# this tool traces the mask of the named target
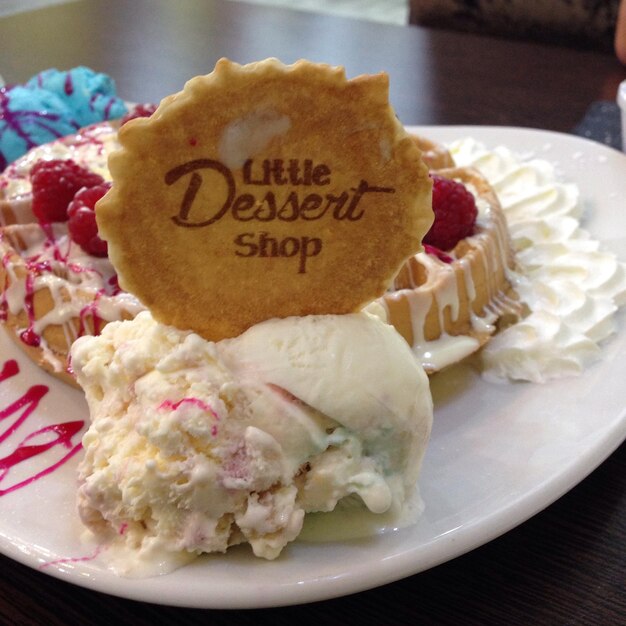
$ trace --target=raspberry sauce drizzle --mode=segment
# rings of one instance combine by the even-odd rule
[[[158,408],[161,409],[176,411],[181,405],[190,405],[195,406],[203,411],[210,413],[218,421],[219,417],[212,407],[202,400],[195,397],[186,397],[178,401],[174,402],[170,400],[165,400],[160,404]]]
[[[2,258],[2,266],[5,273],[4,276],[4,283],[0,297],[0,321],[6,321],[8,317],[8,306],[7,291],[9,280],[8,273],[6,273],[6,269],[8,265],[10,258],[10,254],[6,253]],[[2,238],[0,234],[0,239]]]
[[[26,291],[24,298],[24,308],[27,314],[28,322],[28,328],[20,333],[20,339],[27,345],[33,347],[39,346],[41,342],[41,336],[34,330],[34,326],[36,319],[34,311],[34,279],[31,273],[26,276],[26,283],[25,287]]]
[[[25,282],[24,309],[27,315],[28,327],[20,333],[20,339],[27,345],[34,347],[38,347],[41,343],[41,337],[34,329],[36,318],[34,307],[35,283],[35,276],[39,276],[44,273],[54,271],[49,260],[41,261],[39,259],[41,255],[36,255],[25,259],[26,266],[28,270]],[[51,225],[42,223],[41,227],[47,237],[46,247],[52,246],[54,251],[54,259],[59,260],[61,255],[52,231]]]
[[[70,96],[72,95],[74,91],[74,87],[72,77],[69,71],[66,75],[64,83],[64,91],[66,95]]]
[[[0,383],[7,379],[16,375],[19,373],[19,368],[17,362],[14,360],[10,360],[5,362],[3,366],[2,370],[0,370]]]
[[[74,421],[45,426],[28,434],[16,445],[11,453],[0,459],[0,483],[5,479],[13,467],[34,457],[44,454],[57,446],[63,446],[67,451],[63,456],[41,470],[5,489],[0,489],[0,497],[24,487],[41,478],[51,473],[64,464],[82,448],[82,442],[74,443],[73,438],[80,432],[84,425],[84,421]],[[0,408],[0,423],[17,413],[17,417],[5,430],[0,432],[0,443],[8,442],[20,427],[37,408],[50,389],[44,385],[32,385],[24,395],[4,408]],[[17,361],[11,360],[5,362],[0,373],[0,383],[19,374],[19,367]],[[38,436],[48,440],[39,444],[33,442]],[[49,439],[51,433],[53,438]]]
[[[55,236],[51,224],[44,223],[40,225],[46,237],[44,248],[45,253],[52,255],[52,260],[40,260],[43,254],[36,254],[24,259],[28,273],[25,280],[24,309],[27,315],[28,327],[20,333],[20,339],[27,345],[34,347],[41,345],[42,337],[35,329],[37,318],[35,311],[34,300],[36,289],[35,282],[36,278],[45,274],[54,274],[61,270],[55,265],[61,264],[65,266],[68,271],[76,275],[86,273],[101,275],[96,269],[85,267],[77,263],[69,262],[72,244],[69,239],[64,250]],[[79,312],[80,325],[78,337],[88,332],[87,319],[91,319],[93,330],[92,334],[99,334],[105,320],[99,315],[99,301],[102,296],[107,294],[105,290],[100,290],[93,301]],[[0,303],[0,319],[6,319],[6,304],[3,299]],[[111,289],[116,289],[114,284]]]
[[[68,557],[57,559],[53,561],[44,562],[39,566],[38,570],[43,570],[48,567],[54,567],[66,564],[72,564],[91,561],[96,559],[103,550],[104,549],[102,546],[98,546],[95,551],[91,554],[86,556],[80,557]]]
[[[219,416],[212,407],[202,400],[195,397],[187,397],[175,402],[170,400],[166,400],[161,403],[158,408],[160,410],[167,410],[176,411],[180,406],[187,405],[191,405],[196,407],[205,412],[210,414],[216,421],[220,421]],[[211,433],[213,437],[217,436],[218,428],[214,423],[211,428]]]

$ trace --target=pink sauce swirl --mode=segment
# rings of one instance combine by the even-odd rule
[[[211,406],[199,398],[193,397],[187,397],[175,402],[170,400],[166,400],[161,403],[158,408],[160,410],[167,410],[176,411],[181,405],[191,405],[196,407],[205,412],[210,414],[216,421],[220,420],[219,416]],[[211,436],[216,437],[218,433],[217,425],[214,424],[211,429]]]
[[[64,453],[59,460],[57,452],[50,460],[50,464],[42,470],[36,472],[7,488],[0,488],[0,497],[22,488],[51,473],[63,465],[83,447],[79,435],[84,425],[84,421],[73,421],[48,425],[33,431],[20,439],[16,436],[18,429],[26,423],[29,417],[37,408],[50,389],[44,385],[32,385],[22,396],[5,407],[0,407],[0,425],[11,418],[16,417],[3,431],[0,427],[0,443],[8,442],[14,450],[0,459],[0,484],[6,479],[12,468],[37,456],[44,455],[58,446],[64,449]],[[16,360],[8,360],[3,365],[0,375],[0,384],[19,374],[19,366]],[[44,443],[35,443],[37,438],[43,439]]]
[[[96,559],[103,550],[105,548],[102,546],[98,546],[93,553],[86,556],[78,557],[67,557],[58,559],[51,561],[45,562],[40,565],[38,569],[41,570],[51,566],[54,567],[66,564],[71,564],[91,561]]]

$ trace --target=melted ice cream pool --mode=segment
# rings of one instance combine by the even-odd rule
[[[517,270],[510,273],[509,278],[521,299],[531,311],[525,318],[495,335],[481,353],[484,377],[491,380],[511,379],[538,382],[579,374],[601,356],[600,343],[616,331],[615,313],[626,301],[626,265],[611,252],[603,249],[581,225],[581,202],[578,188],[574,183],[560,181],[552,163],[542,159],[521,157],[505,147],[490,149],[470,137],[453,142],[449,148],[457,166],[475,166],[492,185],[504,210],[517,259]]]

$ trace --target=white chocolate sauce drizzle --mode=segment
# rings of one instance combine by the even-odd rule
[[[122,291],[117,284],[117,277],[109,259],[90,256],[69,239],[65,224],[55,224],[52,228],[31,224],[8,229],[0,237],[0,249],[5,249],[2,260],[5,276],[2,300],[0,304],[0,316],[6,320],[10,315],[17,319],[21,312],[25,312],[26,324],[15,329],[21,340],[28,346],[40,348],[44,359],[56,371],[63,371],[68,366],[55,349],[50,348],[45,337],[47,327],[59,326],[64,334],[67,351],[76,338],[82,335],[98,333],[106,322],[133,317],[143,308],[135,297]],[[46,313],[36,312],[34,306],[35,295],[42,290],[48,290],[53,305]]]
[[[476,351],[489,335],[495,333],[495,323],[501,315],[519,310],[519,303],[501,290],[501,282],[496,279],[497,271],[503,271],[508,281],[513,282],[507,226],[501,211],[495,211],[487,198],[480,194],[468,183],[467,188],[475,195],[478,212],[475,233],[466,240],[466,245],[443,254],[428,250],[419,253],[407,263],[402,288],[396,284],[381,302],[390,316],[390,302],[400,299],[406,300],[409,306],[412,335],[412,349],[427,371],[437,371],[450,364],[458,361]],[[447,315],[454,324],[459,320],[461,309],[460,293],[464,293],[470,304],[469,316],[471,327],[464,333],[454,335],[445,331]],[[477,271],[466,254],[469,249],[480,250],[480,254],[472,256],[482,260],[482,267],[478,275],[484,276],[487,302],[478,313],[473,306],[478,294],[478,288],[475,282]],[[441,335],[435,339],[428,339],[425,334],[426,318],[431,309],[436,311]]]
[[[490,381],[523,380],[538,382],[579,374],[601,356],[600,343],[616,331],[615,313],[626,301],[626,265],[605,249],[580,226],[582,211],[576,184],[560,181],[552,164],[545,160],[520,156],[503,147],[489,149],[474,139],[464,138],[448,146],[457,167],[477,169],[492,186],[503,209],[503,214],[490,214],[488,205],[478,199],[477,234],[467,239],[470,246],[483,246],[484,275],[492,278],[498,264],[505,268],[505,276],[519,297],[517,304],[487,281],[489,301],[482,312],[471,311],[471,329],[455,336],[443,331],[436,340],[427,340],[424,335],[427,316],[432,307],[437,312],[439,328],[443,330],[446,313],[454,322],[459,314],[459,293],[463,291],[471,302],[477,292],[473,271],[465,259],[446,252],[447,259],[423,252],[413,258],[403,279],[409,278],[410,287],[386,293],[384,304],[388,314],[394,300],[409,300],[414,352],[428,371],[435,371],[460,360],[478,349],[481,338],[494,334],[480,353],[483,376]],[[496,333],[495,323],[500,316],[514,310],[521,303],[528,313],[517,322]],[[515,268],[507,259],[507,243],[510,239],[515,255]],[[496,249],[487,247],[487,243],[496,241]],[[485,237],[487,231],[496,236]]]

